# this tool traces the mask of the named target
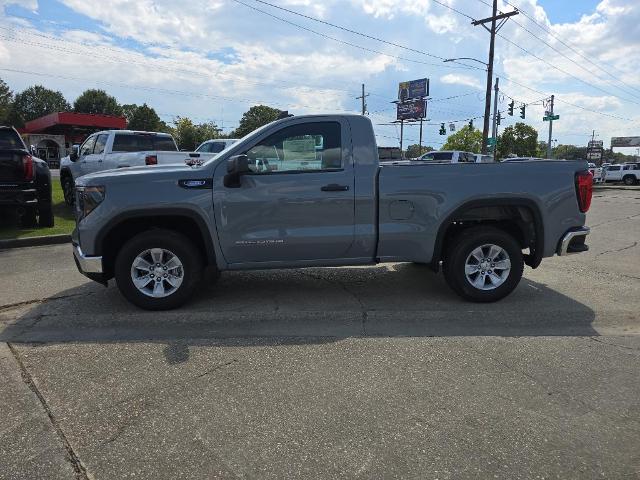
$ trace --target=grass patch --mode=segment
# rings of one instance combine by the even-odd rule
[[[52,178],[52,194],[54,218],[54,227],[48,228],[42,228],[38,227],[30,228],[21,228],[15,224],[13,225],[4,225],[0,226],[0,239],[24,238],[28,237],[54,235],[59,234],[70,234],[75,227],[75,219],[72,207],[67,206],[64,202],[64,198],[61,186],[58,178]]]

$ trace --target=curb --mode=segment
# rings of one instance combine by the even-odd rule
[[[0,240],[0,250],[5,249],[28,247],[50,245],[69,243],[71,242],[71,234],[57,234],[59,235],[39,236],[23,238]]]
[[[594,190],[621,190],[636,191],[640,191],[640,187],[636,186],[616,185],[594,185]]]

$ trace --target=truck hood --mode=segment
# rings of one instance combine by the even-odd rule
[[[132,183],[161,181],[171,179],[179,180],[182,179],[193,179],[210,178],[213,174],[213,170],[212,165],[206,165],[193,167],[182,164],[173,164],[171,165],[139,166],[108,170],[86,175],[77,179],[76,184],[80,186],[95,185],[103,185],[117,183]]]

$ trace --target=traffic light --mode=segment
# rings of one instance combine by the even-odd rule
[[[514,112],[514,109],[515,101],[512,100],[508,105],[509,106],[508,111],[508,115],[513,116]]]
[[[501,113],[502,112],[498,112],[497,114],[496,123],[498,125],[502,124],[501,123],[501,118],[502,120]]]
[[[520,118],[525,119],[525,112],[526,106],[523,104],[520,108]]]
[[[474,128],[473,125],[473,119],[470,119],[469,122],[468,127],[469,125],[469,129],[473,129]]]
[[[446,135],[446,130],[444,122],[443,124],[442,122],[439,132],[440,135]]]

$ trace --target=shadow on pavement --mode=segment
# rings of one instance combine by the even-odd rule
[[[335,268],[224,273],[216,285],[205,285],[190,303],[178,310],[163,312],[146,312],[130,305],[121,296],[112,281],[107,289],[90,282],[62,292],[52,299],[24,308],[17,319],[8,321],[0,333],[0,341],[29,343],[100,342],[109,343],[132,342],[166,342],[165,355],[169,363],[181,363],[189,358],[188,341],[195,339],[200,346],[207,340],[216,345],[256,345],[313,344],[336,341],[347,337],[430,336],[591,336],[599,334],[593,329],[594,312],[590,308],[543,285],[524,278],[514,293],[502,301],[491,304],[476,304],[463,301],[448,289],[441,276],[420,265],[396,264],[362,268]]]

